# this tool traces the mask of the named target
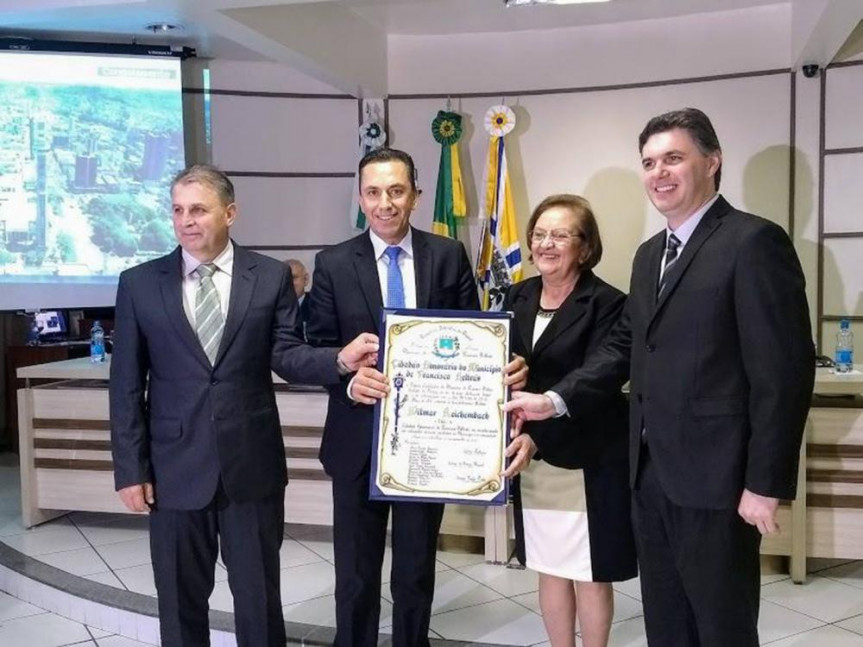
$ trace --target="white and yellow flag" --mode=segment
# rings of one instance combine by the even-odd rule
[[[485,129],[490,135],[487,161],[481,193],[480,215],[482,226],[476,266],[477,281],[482,309],[487,310],[501,310],[505,289],[522,278],[521,253],[516,225],[515,211],[507,169],[504,138],[515,127],[515,116],[511,109],[504,105],[490,107],[485,116]]]

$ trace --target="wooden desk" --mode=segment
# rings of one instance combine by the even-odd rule
[[[114,490],[110,442],[108,393],[109,363],[93,364],[86,357],[18,369],[18,377],[26,380],[28,387],[18,390],[18,399],[23,521],[27,528],[70,511],[126,512]],[[286,519],[291,523],[332,525],[332,502],[331,483],[318,459],[327,405],[327,393],[322,390],[290,391],[281,379],[275,376],[276,395],[290,479],[285,498]],[[486,537],[486,527],[494,529],[494,524],[486,524],[486,508],[468,505],[451,505],[446,508],[441,533],[471,537]],[[485,546],[494,547],[494,538],[488,537]],[[51,382],[33,385],[36,380]]]
[[[86,356],[89,352],[88,344],[66,343],[68,344],[24,345],[11,345],[7,347],[6,352],[5,379],[6,427],[5,437],[0,438],[0,446],[18,453],[18,427],[17,390],[25,385],[17,376],[18,369],[24,367]]]
[[[840,376],[824,368],[817,369],[813,400],[800,453],[798,476],[797,498],[789,504],[780,506],[779,516],[780,534],[763,538],[762,554],[786,555],[790,557],[790,569],[793,582],[805,582],[807,557],[863,559],[863,470],[863,408],[863,365],[855,365],[855,373]]]
[[[19,368],[17,377],[26,379],[28,387],[18,391],[23,519],[27,528],[71,510],[126,512],[114,491],[110,446],[107,386],[109,363],[92,365],[87,358]],[[853,394],[863,394],[863,374],[837,376],[819,368],[814,392],[843,398],[816,398],[807,424],[806,441],[802,444],[797,501],[782,505],[779,512],[780,534],[765,538],[761,553],[790,556],[792,576],[797,583],[805,580],[806,557],[863,558],[863,399]],[[317,458],[328,399],[324,391],[292,392],[276,377],[278,405],[290,477],[285,503],[286,519],[293,523],[332,525],[331,484]],[[496,563],[509,559],[513,529],[508,508],[447,505],[442,530],[445,534],[484,538],[486,559]],[[47,384],[33,385],[34,380],[52,380]]]

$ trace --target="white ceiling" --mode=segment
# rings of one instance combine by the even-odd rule
[[[388,33],[420,35],[485,32],[498,32],[543,29],[665,18],[689,14],[716,12],[772,4],[789,4],[776,0],[614,0],[607,3],[559,6],[504,7],[503,0],[342,0],[341,4],[348,6],[361,15],[384,28]]]
[[[329,5],[353,12],[388,34],[444,34],[542,29],[671,17],[686,14],[715,12],[771,4],[787,4],[791,1],[763,0],[617,0],[604,4],[505,8],[501,0],[0,0],[0,36],[22,34],[40,37],[85,38],[154,44],[179,44],[197,47],[199,55],[228,58],[262,58],[254,49],[243,45],[247,35],[241,27],[234,34],[225,18],[224,10],[269,7],[278,10],[294,5]],[[154,36],[145,30],[145,24],[163,22],[181,25],[183,30],[167,36]]]
[[[773,5],[792,16],[789,50],[792,67],[804,62],[829,63],[863,16],[863,0],[613,0],[607,3],[560,6],[505,7],[502,0],[0,0],[0,37],[9,36],[195,47],[199,57],[241,60],[270,60],[289,66],[355,96],[381,97],[387,94],[387,58],[391,36],[421,36],[550,29],[661,19],[697,14],[709,25],[710,14]],[[154,35],[146,30],[146,24],[162,22],[182,26],[175,33]]]

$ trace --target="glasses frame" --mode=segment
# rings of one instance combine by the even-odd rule
[[[531,244],[543,244],[547,239],[551,241],[554,246],[559,247],[563,247],[575,239],[584,239],[584,234],[579,231],[572,232],[564,229],[557,229],[543,232],[541,237],[537,236],[543,230],[531,230],[528,237]],[[560,237],[562,232],[566,232],[566,237]],[[559,236],[556,240],[555,235]]]

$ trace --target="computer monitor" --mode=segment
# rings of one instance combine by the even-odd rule
[[[53,337],[58,337],[64,335],[67,331],[67,326],[65,317],[61,311],[55,310],[37,312],[34,316],[35,322],[38,329],[40,338]]]

